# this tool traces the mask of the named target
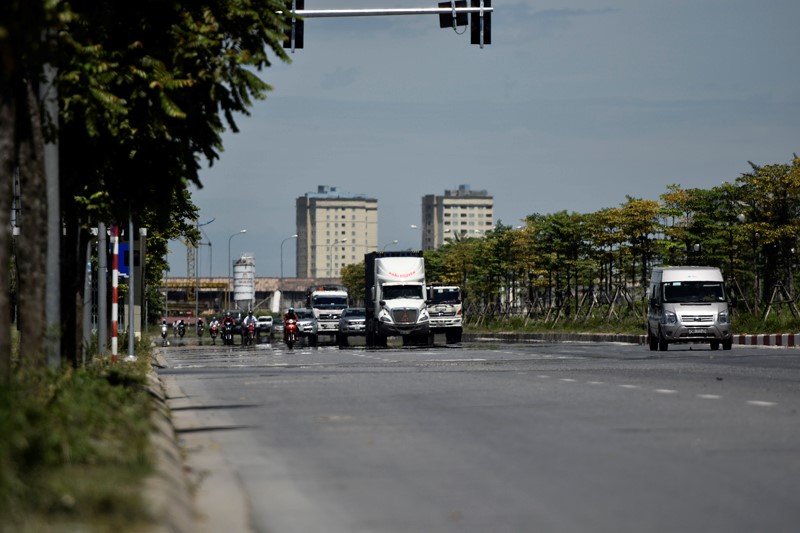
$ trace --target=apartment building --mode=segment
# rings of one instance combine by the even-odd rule
[[[315,193],[309,193],[296,199],[297,251],[296,250],[297,277],[318,278],[339,278],[343,266],[362,261],[366,252],[375,250],[378,245],[378,232],[377,199],[367,197],[363,195],[343,192],[334,187],[320,185]]]
[[[422,233],[421,240],[423,249],[438,249],[449,239],[454,239],[472,237],[481,237],[494,227],[493,212],[493,197],[485,190],[471,190],[470,185],[459,185],[458,190],[445,190],[444,195],[427,195],[422,198]]]

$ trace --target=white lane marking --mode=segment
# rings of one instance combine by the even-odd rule
[[[587,384],[594,385],[601,385],[606,383],[602,381],[601,381],[588,381]]]
[[[750,400],[746,402],[749,405],[757,406],[762,407],[771,407],[777,405],[777,403],[775,402],[766,401],[754,400]]]
[[[722,397],[723,396],[712,394],[698,394],[697,397],[703,399],[721,399]]]
[[[551,377],[548,375],[537,375],[538,378],[543,379],[548,379]]]
[[[566,382],[574,382],[577,380],[570,378],[563,378],[559,381]]]
[[[620,388],[631,389],[637,389],[641,387],[639,385],[629,384],[620,384],[619,386]]]
[[[671,389],[655,389],[655,392],[662,394],[677,394],[678,392],[677,390]]]

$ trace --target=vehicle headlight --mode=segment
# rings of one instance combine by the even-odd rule
[[[676,325],[678,322],[677,316],[674,312],[668,311],[663,311],[661,318],[661,323],[668,325]]]
[[[385,309],[380,311],[379,316],[379,321],[389,323],[393,323],[393,321],[391,317]]]
[[[422,309],[424,310],[421,310],[418,322],[427,322],[430,320],[430,316],[428,310],[426,309]]]
[[[727,311],[723,311],[718,314],[718,320],[720,324],[729,324],[729,315]]]

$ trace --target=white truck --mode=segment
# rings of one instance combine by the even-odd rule
[[[428,310],[430,318],[430,327],[433,334],[445,334],[447,344],[460,343],[462,336],[463,328],[462,324],[463,314],[462,292],[460,287],[454,285],[432,284],[428,288]]]
[[[306,292],[306,303],[308,308],[312,309],[318,324],[317,333],[318,336],[329,336],[335,339],[339,329],[339,322],[342,313],[348,306],[348,293],[345,287],[337,285],[316,285],[309,288]]]
[[[366,343],[368,347],[380,346],[385,347],[389,336],[402,336],[404,344],[421,344],[432,345],[433,339],[430,329],[430,320],[426,303],[425,267],[423,251],[391,251],[387,252],[372,252],[365,255],[365,297],[366,319]]]

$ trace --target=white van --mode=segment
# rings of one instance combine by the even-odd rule
[[[709,343],[712,350],[717,350],[721,344],[724,350],[731,349],[733,340],[729,303],[723,281],[722,273],[717,267],[655,267],[652,272],[648,296],[648,342],[650,350],[666,351],[670,343]]]

